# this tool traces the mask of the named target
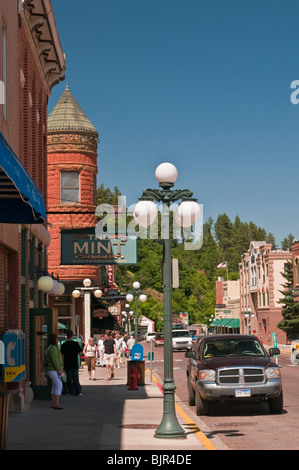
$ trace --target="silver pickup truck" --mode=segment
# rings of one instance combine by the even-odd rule
[[[191,351],[187,351],[185,355],[188,359],[186,373],[189,405],[195,405],[197,415],[208,414],[211,403],[218,401],[237,401],[243,403],[250,401],[267,401],[270,412],[279,414],[283,409],[283,397],[280,367],[270,357],[280,353],[279,348],[270,348],[268,354],[257,337],[249,335],[215,335],[198,338],[195,342]]]

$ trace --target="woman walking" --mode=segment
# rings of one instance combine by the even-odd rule
[[[96,358],[97,352],[97,347],[94,342],[94,338],[90,338],[87,345],[85,346],[83,351],[85,355],[86,361],[86,363],[88,367],[89,380],[94,379],[92,380],[96,380],[95,375]]]
[[[46,351],[46,367],[47,373],[52,383],[51,394],[51,408],[59,410],[63,409],[59,402],[63,386],[62,382],[62,378],[64,374],[63,367],[63,361],[58,345],[58,336],[55,334],[51,334],[49,337],[49,345]]]

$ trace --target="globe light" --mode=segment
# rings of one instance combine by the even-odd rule
[[[140,287],[140,283],[137,281],[136,280],[133,284],[133,288],[136,290],[138,290]]]
[[[191,226],[199,219],[201,210],[199,204],[198,204],[194,201],[183,201],[178,208],[175,215],[175,219],[178,224],[182,227],[189,227]]]
[[[58,285],[59,283],[58,289],[56,293],[56,295],[63,295],[63,294],[65,291],[65,287],[63,283],[59,282]]]
[[[87,278],[83,280],[83,285],[86,287],[90,287],[91,283],[91,280]]]
[[[56,295],[57,295],[59,290],[60,284],[57,280],[54,279],[53,284],[53,286],[51,290],[47,292],[49,293],[47,294]]]
[[[81,294],[79,290],[77,289],[76,289],[72,292],[72,296],[75,298],[79,298]]]
[[[100,298],[102,295],[102,291],[100,289],[96,289],[94,292],[94,294],[96,298]]]
[[[147,296],[145,294],[141,294],[139,298],[141,302],[145,302],[147,300]]]
[[[52,289],[54,285],[54,281],[52,277],[50,276],[43,276],[39,278],[38,283],[38,288],[43,291],[46,292],[50,291]]]
[[[132,294],[127,294],[126,296],[126,300],[129,302],[131,302],[133,299],[134,298]]]
[[[177,179],[178,173],[176,167],[172,164],[167,162],[161,164],[157,167],[155,172],[155,176],[159,183],[175,183],[176,179]]]
[[[154,202],[150,201],[142,200],[144,201],[139,201],[136,205],[134,209],[133,215],[135,222],[139,225],[143,227],[147,227],[152,224],[157,216],[158,211],[157,207]]]

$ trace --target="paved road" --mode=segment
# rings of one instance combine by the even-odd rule
[[[284,398],[284,411],[279,415],[270,415],[267,404],[219,406],[215,407],[211,416],[200,416],[200,420],[208,427],[207,437],[218,436],[225,445],[231,450],[299,450],[299,435],[298,431],[299,415],[299,367],[291,364],[289,354],[282,353],[278,360],[282,371]],[[176,387],[176,395],[188,406],[185,367],[186,360],[183,352],[174,352],[174,375]],[[163,348],[154,348],[155,358],[153,365],[153,372],[163,379]],[[149,346],[143,343],[146,355]],[[190,408],[195,414],[195,407]]]

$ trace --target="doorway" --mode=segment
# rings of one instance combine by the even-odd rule
[[[32,390],[33,390],[35,399],[51,399],[51,387],[46,373],[45,364],[45,353],[48,346],[48,338],[52,331],[52,308],[31,308],[30,311],[30,378]]]

